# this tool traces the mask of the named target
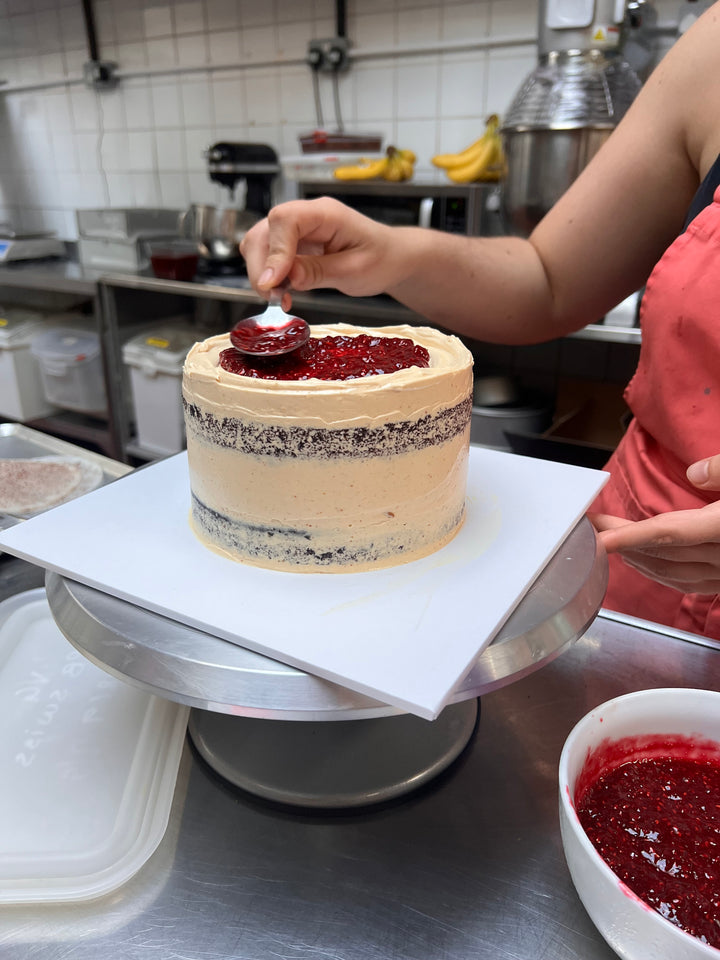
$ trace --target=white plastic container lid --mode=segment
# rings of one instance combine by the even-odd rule
[[[98,334],[91,331],[61,327],[56,327],[39,334],[32,340],[31,353],[39,358],[68,365],[93,360],[100,354],[100,343]]]
[[[189,326],[155,328],[134,337],[123,345],[123,359],[126,364],[139,368],[150,375],[157,372],[176,374],[181,373],[186,355],[197,339],[197,333]]]
[[[138,871],[158,845],[167,826],[186,729],[189,709],[142,691],[102,671],[76,651],[63,636],[52,617],[43,589],[27,591],[0,603],[0,773],[0,903],[89,900],[115,890]]]

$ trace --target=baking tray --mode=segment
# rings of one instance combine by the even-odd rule
[[[42,457],[52,455],[75,457],[101,467],[103,474],[103,485],[118,478],[134,469],[128,465],[121,463],[68,442],[14,422],[1,422],[0,427],[0,459],[18,459]]]
[[[102,486],[119,478],[132,470],[130,466],[92,452],[69,442],[53,437],[15,422],[2,422],[0,426],[0,459],[30,459],[56,456],[69,457],[80,460],[87,465],[101,470],[102,476],[98,486]],[[18,524],[21,518],[0,512],[0,532]],[[0,559],[4,555],[0,549]]]

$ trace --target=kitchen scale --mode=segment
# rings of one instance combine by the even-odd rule
[[[607,585],[607,560],[587,519],[583,518],[561,545],[489,646],[483,651],[438,718],[432,722],[155,613],[48,570],[46,577],[47,599],[58,626],[75,648],[104,670],[161,697],[190,706],[189,736],[201,757],[225,780],[261,798],[298,807],[341,809],[374,804],[407,794],[435,778],[461,754],[477,727],[480,696],[530,674],[559,655],[583,634],[600,609]],[[438,656],[442,656],[442,637],[438,637]]]
[[[0,262],[9,262],[65,256],[66,250],[64,241],[49,233],[30,234],[6,236],[0,236]]]

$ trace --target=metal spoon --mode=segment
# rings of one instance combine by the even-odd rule
[[[250,355],[267,357],[280,355],[294,351],[305,344],[310,336],[310,329],[306,321],[298,317],[286,313],[281,306],[282,298],[287,289],[280,287],[271,291],[267,308],[263,313],[246,318],[238,322],[230,333],[230,341],[238,351]]]

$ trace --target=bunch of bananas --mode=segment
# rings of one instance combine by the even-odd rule
[[[382,179],[394,182],[409,180],[413,175],[416,156],[411,150],[400,150],[392,146],[388,146],[385,156],[377,159],[362,160],[357,164],[339,167],[335,169],[334,174],[335,178],[346,181],[357,180]]]
[[[431,162],[437,167],[445,170],[449,179],[457,183],[465,183],[477,181],[491,182],[500,180],[505,170],[505,158],[499,128],[499,117],[494,114],[488,118],[485,131],[481,137],[460,153],[435,155]]]

